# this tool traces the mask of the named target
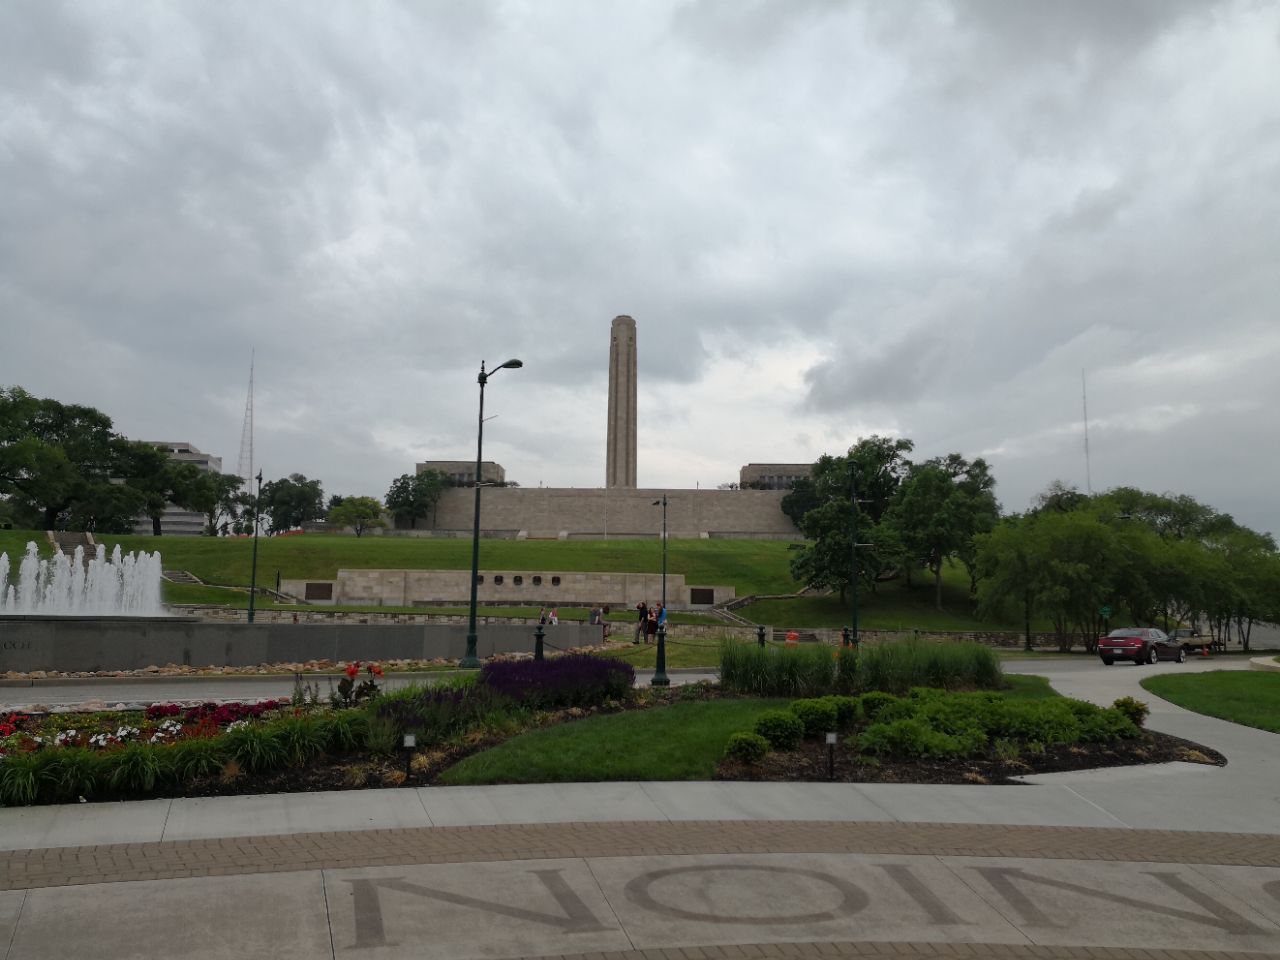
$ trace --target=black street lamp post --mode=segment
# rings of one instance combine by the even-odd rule
[[[847,627],[842,631],[844,642],[851,645],[856,649],[859,644],[858,575],[857,548],[861,546],[866,547],[873,546],[869,543],[858,543],[858,506],[860,502],[857,495],[855,470],[856,466],[851,456],[850,461],[851,536],[851,607],[852,625],[851,629]]]
[[[666,622],[660,622],[658,626],[655,673],[651,682],[651,686],[666,687],[671,685],[666,670],[665,638],[666,630]],[[653,506],[662,506],[662,567],[661,606],[664,616],[666,615],[667,597],[666,589],[667,571],[667,516],[668,500],[665,493],[660,500],[653,501]]]
[[[253,544],[251,570],[251,583],[247,619],[249,623],[253,623],[255,619],[256,571],[258,548],[260,508],[261,487],[264,479],[260,469],[256,477],[257,491],[254,501],[254,519]]]
[[[481,498],[481,469],[484,415],[484,390],[488,377],[504,368],[518,369],[524,365],[520,359],[509,359],[487,374],[483,360],[478,378],[479,388],[479,409],[476,465],[474,481],[475,485],[472,563],[469,614],[469,627],[466,639],[466,652],[459,665],[465,668],[474,668],[480,665],[477,653],[477,594],[479,555]]]

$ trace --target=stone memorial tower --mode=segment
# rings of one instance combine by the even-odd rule
[[[636,326],[634,319],[623,315],[613,318],[610,345],[607,444],[606,488],[635,488],[637,483],[637,381]]]

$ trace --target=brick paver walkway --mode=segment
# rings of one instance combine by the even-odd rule
[[[848,941],[841,942],[768,943],[602,952],[541,957],[536,960],[771,960],[775,958],[793,958],[797,960],[827,960],[844,957],[949,960],[977,960],[981,958],[1000,958],[1004,960],[1264,960],[1275,955],[1255,952],[1145,949],[968,943],[964,944]]]
[[[0,853],[0,891],[111,882],[358,867],[544,859],[706,854],[837,853],[1000,857],[1280,867],[1280,835],[1063,827],[871,822],[684,821],[509,825],[315,833],[23,850]]]

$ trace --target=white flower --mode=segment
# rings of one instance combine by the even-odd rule
[[[247,719],[240,720],[234,721],[228,725],[226,729],[228,732],[250,726],[250,721]]]

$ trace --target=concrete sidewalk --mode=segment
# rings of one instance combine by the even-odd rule
[[[1229,757],[1225,768],[1177,764],[1045,776],[1023,786],[699,782],[558,784],[377,790],[0,809],[0,959],[168,957],[405,958],[613,957],[619,960],[844,956],[1065,958],[1183,960],[1280,954],[1280,736],[1188,713],[1143,693],[1137,682],[1161,668],[1126,671],[1037,663],[1027,672],[1048,673],[1060,692],[1104,702],[1135,690],[1153,706],[1148,725],[1210,745]]]

